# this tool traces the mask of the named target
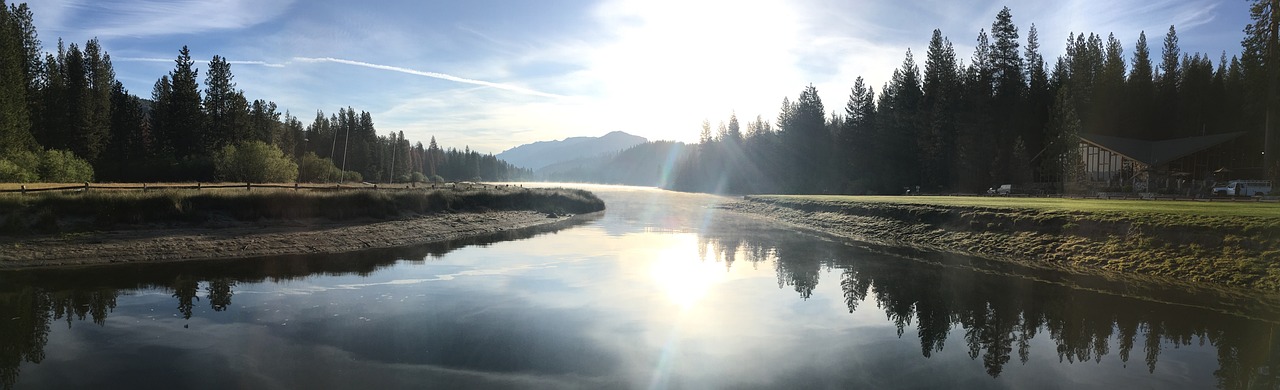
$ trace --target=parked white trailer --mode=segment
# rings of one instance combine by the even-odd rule
[[[1217,195],[1236,196],[1259,196],[1266,195],[1272,191],[1272,183],[1268,180],[1232,180],[1224,183],[1217,183],[1213,189],[1213,193]]]

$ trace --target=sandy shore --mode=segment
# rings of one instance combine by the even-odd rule
[[[380,221],[331,222],[325,220],[281,221],[252,223],[226,222],[197,227],[161,227],[43,236],[17,237],[0,237],[0,269],[94,265],[117,263],[162,262],[222,258],[234,258],[282,255],[349,252],[374,248],[387,248],[450,240],[508,230],[533,227],[565,221],[568,217],[549,218],[546,214],[532,211],[491,211],[491,212],[421,215],[400,220]]]

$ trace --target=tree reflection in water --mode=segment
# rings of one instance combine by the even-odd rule
[[[895,248],[875,246],[856,247],[777,229],[714,226],[699,238],[699,255],[721,261],[727,266],[774,267],[779,288],[794,290],[802,300],[813,297],[823,275],[837,274],[843,301],[849,311],[881,309],[901,337],[914,328],[923,357],[932,357],[943,351],[952,332],[965,345],[954,346],[981,363],[990,377],[999,377],[1014,359],[1027,365],[1037,336],[1051,340],[1060,363],[1101,362],[1114,353],[1124,365],[1134,356],[1142,356],[1148,372],[1155,372],[1163,348],[1206,344],[1216,349],[1219,367],[1213,373],[1222,389],[1277,388],[1280,371],[1279,343],[1274,327],[1280,317],[1280,308],[1226,300],[1179,286],[1172,287],[1022,268],[1010,264]],[[299,256],[264,259],[120,266],[77,270],[0,273],[0,361],[0,381],[6,389],[16,384],[21,364],[42,362],[52,323],[61,320],[69,327],[79,320],[104,325],[119,295],[138,290],[165,290],[178,302],[177,313],[189,320],[203,304],[215,311],[229,310],[237,284],[297,279],[314,275],[368,275],[401,259],[420,259],[442,255],[460,247],[529,237],[549,228],[418,247],[324,256]]]
[[[865,308],[869,297],[897,328],[899,338],[913,326],[924,358],[942,351],[953,329],[961,331],[968,357],[981,360],[989,376],[998,378],[1015,355],[1021,364],[1029,362],[1034,337],[1044,332],[1052,340],[1060,363],[1101,362],[1104,357],[1116,352],[1121,363],[1127,365],[1135,347],[1139,345],[1148,371],[1154,373],[1163,348],[1207,344],[1217,348],[1219,368],[1213,372],[1221,389],[1276,388],[1280,385],[1280,339],[1274,328],[1280,318],[1274,308],[1250,318],[1208,309],[1198,303],[1185,304],[1167,296],[1165,291],[1146,291],[1130,282],[1078,275],[1040,277],[1054,272],[948,255],[869,245],[856,247],[833,242],[815,246],[812,236],[771,232],[749,235],[753,239],[743,240],[742,225],[721,235],[714,231],[701,237],[699,247],[708,246],[717,259],[730,264],[735,254],[754,265],[774,263],[780,288],[791,287],[803,300],[812,297],[822,274],[839,271],[839,281],[849,313]],[[1251,311],[1250,302],[1237,305]]]
[[[442,256],[459,248],[529,238],[593,220],[597,214],[537,227],[505,231],[488,235],[410,247],[370,250],[346,254],[283,256],[270,258],[108,266],[76,269],[16,271],[0,272],[0,329],[0,386],[10,390],[18,379],[22,362],[39,363],[43,360],[52,321],[65,320],[69,329],[75,321],[90,320],[100,326],[105,325],[108,314],[116,307],[117,296],[139,290],[167,291],[177,302],[176,312],[189,321],[201,299],[199,293],[203,285],[206,302],[213,311],[226,311],[232,303],[233,289],[237,284],[300,279],[315,275],[367,275],[395,264],[398,258],[420,263],[427,258]]]

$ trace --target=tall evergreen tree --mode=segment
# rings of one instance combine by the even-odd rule
[[[248,105],[242,91],[237,90],[229,64],[224,57],[215,55],[210,62],[206,73],[203,103],[205,122],[205,128],[201,145],[205,151],[219,150],[225,146],[248,140],[258,140],[270,143],[271,139],[255,133],[251,127]]]
[[[997,147],[992,164],[992,179],[1002,183],[1010,181],[1011,171],[1014,158],[1011,153],[1014,139],[1024,132],[1024,112],[1022,95],[1026,87],[1024,79],[1023,64],[1019,46],[1019,36],[1017,27],[1013,24],[1011,13],[1008,7],[1004,7],[997,15],[991,27],[991,33],[994,40],[991,47],[992,77],[995,84],[994,90],[992,112],[994,128],[994,137]]]
[[[780,124],[779,129],[783,145],[794,165],[790,173],[794,174],[788,185],[791,191],[798,193],[817,193],[822,191],[826,184],[827,173],[832,171],[830,135],[827,130],[825,117],[826,113],[816,89],[813,85],[809,85],[802,92],[794,104],[790,104],[790,109],[785,124]]]
[[[177,135],[170,132],[172,97],[172,84],[167,74],[161,76],[153,86],[151,97],[151,107],[149,119],[149,124],[151,128],[153,144],[151,150],[154,157],[175,157],[175,139]]]
[[[1127,97],[1127,120],[1122,122],[1125,128],[1131,129],[1124,134],[1130,137],[1142,139],[1153,139],[1156,135],[1153,128],[1154,112],[1155,107],[1152,102],[1155,95],[1154,72],[1146,37],[1145,32],[1141,32],[1135,46],[1131,66],[1126,85]]]
[[[1028,166],[1037,167],[1037,161],[1032,160],[1042,155],[1047,142],[1044,137],[1044,130],[1049,120],[1051,107],[1053,103],[1054,94],[1043,56],[1039,50],[1039,41],[1037,27],[1033,24],[1028,29],[1025,56],[1027,64],[1027,71],[1028,87],[1026,100],[1028,105],[1027,113],[1028,117],[1028,125],[1022,136],[1026,148],[1032,155],[1028,160]],[[1037,180],[1043,176],[1043,172],[1037,169],[1033,173],[1032,177]]]
[[[1267,176],[1275,182],[1280,182],[1280,159],[1276,158],[1280,151],[1280,0],[1255,0],[1250,8],[1250,17],[1253,22],[1245,27],[1245,37],[1242,42],[1244,47],[1243,60],[1245,75],[1252,82],[1252,106],[1259,108],[1254,111],[1260,112],[1262,118],[1263,166]]]
[[[920,161],[922,174],[921,185],[928,191],[938,191],[949,185],[955,161],[955,144],[957,135],[956,114],[960,98],[960,82],[959,65],[952,45],[949,40],[943,37],[940,30],[935,29],[932,36],[926,58],[922,90],[921,114],[925,116],[926,125],[919,139]]]
[[[78,148],[73,148],[77,155],[91,162],[99,162],[99,155],[105,150],[110,139],[112,100],[112,92],[117,82],[109,54],[103,52],[97,39],[88,40],[85,46],[84,57],[87,87],[85,93],[85,106],[87,111],[83,120],[84,125],[77,135],[77,142]]]
[[[12,153],[21,150],[29,150],[35,147],[34,139],[30,132],[31,120],[27,104],[28,95],[27,88],[26,63],[27,54],[23,48],[22,32],[17,8],[12,10],[0,0],[0,160]]]
[[[194,68],[188,47],[184,45],[175,61],[175,68],[168,74],[170,87],[167,105],[153,108],[165,111],[164,128],[159,130],[171,144],[176,157],[181,158],[212,153],[213,149],[206,149],[204,143],[211,139],[205,135],[205,117],[201,108],[202,100],[200,95],[198,79],[198,70]]]
[[[1160,71],[1156,79],[1158,113],[1157,132],[1159,138],[1172,138],[1177,136],[1178,119],[1180,114],[1179,99],[1179,83],[1181,79],[1180,59],[1180,51],[1175,28],[1171,25],[1164,41]]]

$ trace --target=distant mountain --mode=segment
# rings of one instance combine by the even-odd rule
[[[679,162],[687,159],[694,148],[682,143],[670,141],[656,141],[638,145],[619,152],[562,162],[545,167],[536,171],[535,175],[541,179],[550,181],[583,182],[609,184],[620,184],[669,188],[673,185],[671,173]]]
[[[557,141],[543,141],[522,145],[500,153],[496,157],[518,166],[536,170],[559,163],[598,156],[613,153],[649,142],[646,138],[632,135],[619,131],[615,131],[599,137],[573,137]]]

